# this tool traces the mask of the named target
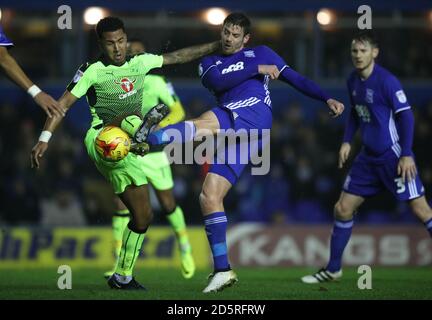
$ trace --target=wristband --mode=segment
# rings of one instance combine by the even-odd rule
[[[31,98],[35,98],[35,96],[41,92],[41,90],[38,86],[34,85],[32,85],[27,91],[27,93],[31,96],[33,97]]]
[[[39,136],[39,141],[42,142],[48,143],[52,135],[53,134],[49,131],[44,130],[43,132],[42,130],[40,137]]]

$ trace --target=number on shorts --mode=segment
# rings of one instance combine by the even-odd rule
[[[396,184],[398,189],[396,191],[398,194],[403,193],[404,193],[406,189],[405,185],[402,181],[402,178],[398,178],[394,179],[394,180]]]

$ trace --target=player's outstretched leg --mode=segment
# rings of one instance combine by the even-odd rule
[[[339,279],[342,277],[342,258],[344,250],[351,236],[353,224],[353,214],[364,200],[362,197],[357,196],[343,192],[340,197],[340,198],[336,204],[334,210],[335,219],[332,236],[331,235],[330,252],[330,259],[328,265],[324,268],[322,268],[313,274],[307,275],[301,278],[302,283],[313,284],[331,281]]]
[[[207,111],[197,118],[190,120],[179,122],[175,124],[164,127],[149,134],[147,141],[150,146],[155,146],[173,143],[185,143],[193,141],[195,138],[207,136],[216,134],[220,128],[219,121],[213,111]]]
[[[228,261],[228,256],[226,239],[227,219],[223,207],[223,199],[231,187],[230,182],[220,175],[209,173],[206,177],[200,197],[200,203],[204,216],[205,229],[213,257],[214,267],[214,272],[209,277],[209,283],[202,293],[218,292],[238,282],[237,274],[232,270]]]
[[[115,258],[115,262],[119,258],[122,242],[123,232],[129,222],[130,218],[130,214],[128,209],[124,209],[122,210],[116,210],[113,216],[112,221],[113,246],[113,250]],[[116,263],[112,270],[108,271],[104,273],[104,277],[107,279],[112,276],[115,271]]]
[[[186,143],[194,140],[196,133],[196,129],[195,125],[193,121],[185,121],[170,125],[165,127],[158,130],[154,131],[149,134],[146,142],[151,146],[165,145],[171,143]]]
[[[108,284],[112,289],[131,290],[145,290],[145,288],[136,281],[133,276],[133,270],[141,249],[142,244],[148,227],[152,219],[152,212],[149,203],[148,185],[137,186],[129,185],[123,193],[119,194],[120,198],[129,210],[131,214],[131,220],[128,224],[123,233],[122,244],[119,257],[117,261],[115,272],[108,280]]]
[[[147,114],[145,115],[141,124],[133,135],[134,139],[133,140],[137,143],[141,143],[145,142],[152,128],[160,122],[165,116],[169,114],[169,107],[163,104],[158,104],[147,112]]]

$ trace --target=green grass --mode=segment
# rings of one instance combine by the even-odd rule
[[[192,280],[184,280],[178,270],[166,269],[146,269],[138,270],[136,276],[139,281],[148,288],[147,292],[116,291],[109,289],[101,273],[105,270],[95,269],[83,269],[73,270],[72,277],[73,290],[58,290],[57,285],[57,280],[59,276],[56,269],[10,270],[0,270],[0,300],[7,299],[144,299],[166,299],[171,300],[188,299],[192,300],[215,299],[265,300],[270,299],[407,299],[432,299],[432,270],[428,268],[383,268],[373,267],[372,290],[360,290],[356,287],[359,276],[354,268],[346,268],[342,281],[316,285],[306,285],[301,283],[299,279],[304,274],[315,270],[308,268],[240,268],[236,269],[240,282],[233,287],[217,294],[205,295],[201,293],[206,283],[205,278],[209,272],[199,271]]]

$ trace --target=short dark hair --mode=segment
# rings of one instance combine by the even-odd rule
[[[365,30],[359,32],[354,36],[352,40],[358,41],[361,42],[369,42],[373,47],[378,48],[378,38],[376,34],[370,30]]]
[[[251,22],[250,20],[245,14],[237,12],[236,12],[229,14],[225,19],[222,25],[230,24],[242,27],[244,31],[245,36],[246,35],[250,33],[251,26]]]
[[[111,17],[106,17],[102,19],[97,23],[96,28],[96,32],[99,39],[101,39],[104,32],[112,32],[121,29],[125,32],[125,29],[124,24],[122,20],[116,17],[113,17],[109,16]]]

